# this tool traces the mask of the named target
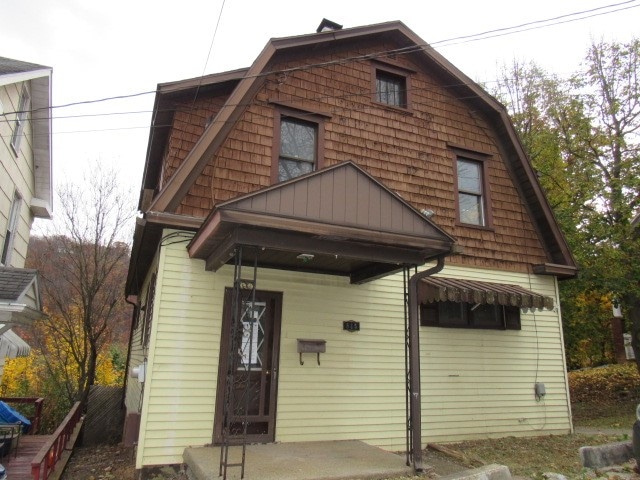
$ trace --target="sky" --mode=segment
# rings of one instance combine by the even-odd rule
[[[400,20],[472,79],[490,86],[503,65],[518,61],[533,61],[550,72],[565,76],[577,71],[592,40],[627,42],[638,35],[640,20],[640,0],[540,0],[529,2],[515,0],[455,1],[405,0],[323,0],[318,2],[305,0],[109,0],[0,0],[0,56],[46,65],[53,68],[53,144],[54,183],[79,182],[91,162],[97,161],[116,169],[123,184],[133,189],[136,203],[141,183],[154,98],[156,84],[249,66],[271,38],[313,33],[324,17],[347,28],[395,20]],[[522,32],[477,40],[444,40],[530,23]],[[63,107],[68,104],[120,96],[127,98]],[[531,23],[554,18],[553,22]],[[594,10],[575,16],[567,15]]]

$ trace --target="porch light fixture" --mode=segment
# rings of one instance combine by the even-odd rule
[[[296,258],[305,264],[310,262],[310,261],[314,259],[314,255],[313,254],[301,253],[303,254],[299,254]]]

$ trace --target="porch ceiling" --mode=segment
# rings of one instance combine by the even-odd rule
[[[349,276],[352,283],[362,283],[396,271],[404,265],[421,265],[430,259],[451,253],[454,243],[452,238],[399,197],[351,162],[346,162],[233,200],[215,207],[188,247],[189,256],[206,260],[207,270],[216,270],[233,258],[236,247],[240,245],[256,248],[243,249],[243,261],[253,261],[257,254],[259,266],[283,269]]]

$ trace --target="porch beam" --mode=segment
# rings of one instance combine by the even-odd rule
[[[402,245],[407,248],[425,250],[451,251],[453,241],[426,237],[422,235],[411,235],[363,228],[311,221],[303,219],[264,214],[237,210],[226,209],[219,211],[222,222],[239,225],[248,225],[267,229],[297,232],[318,236],[337,237],[354,241],[364,241],[386,246]]]
[[[206,269],[215,271],[228,261],[234,244],[250,245],[285,252],[318,254],[336,256],[340,258],[377,262],[391,265],[388,271],[399,269],[404,264],[423,264],[427,255],[424,251],[397,247],[376,245],[349,241],[333,240],[311,236],[295,232],[286,232],[274,230],[238,227],[219,242],[218,246],[206,257]],[[357,277],[359,282],[366,280],[367,274]]]

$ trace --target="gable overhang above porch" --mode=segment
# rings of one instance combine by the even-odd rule
[[[396,194],[350,161],[258,191],[219,205],[211,213],[188,246],[189,256],[206,260],[206,269],[215,271],[233,259],[238,246],[249,247],[243,249],[243,262],[253,262],[256,256],[260,267],[349,276],[352,283],[363,283],[399,270],[404,266],[421,265],[434,258],[448,255],[454,251],[455,240]]]

